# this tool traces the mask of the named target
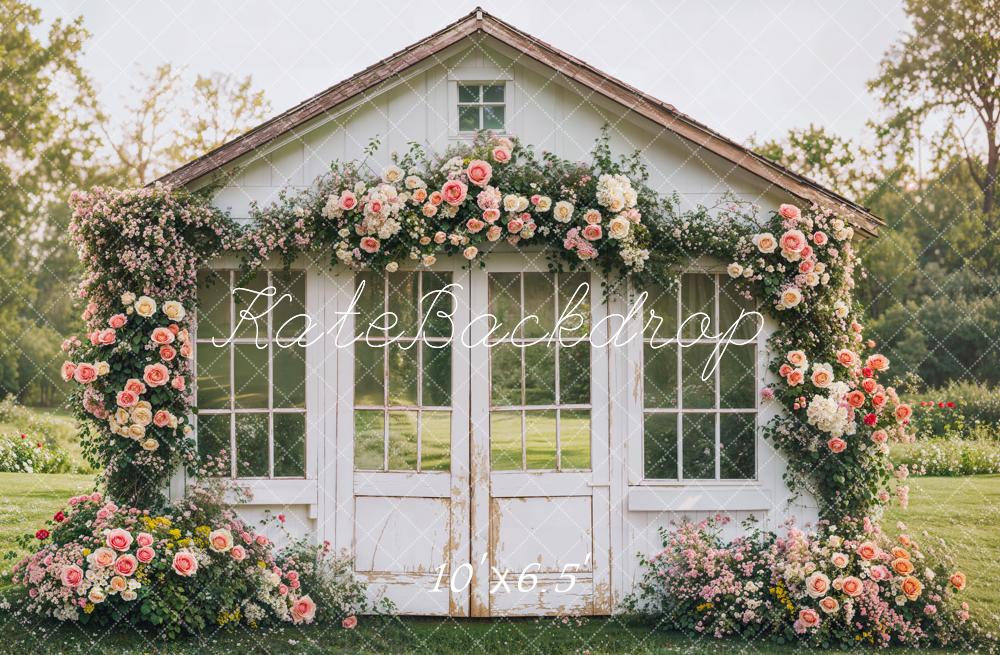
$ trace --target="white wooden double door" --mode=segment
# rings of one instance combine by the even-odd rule
[[[327,299],[326,316],[345,317],[336,358],[336,414],[320,466],[334,503],[325,502],[326,537],[353,554],[357,576],[367,582],[370,596],[391,598],[400,613],[463,616],[606,614],[611,612],[608,349],[596,346],[607,333],[607,310],[597,273],[553,274],[541,254],[493,253],[486,269],[459,261],[442,261],[432,268],[383,274],[340,272]],[[540,342],[562,316],[562,345]],[[389,330],[368,329],[386,324],[383,310],[394,313]],[[449,283],[453,299],[433,294]],[[577,290],[582,280],[590,285],[586,295]],[[448,324],[438,311],[451,312]],[[350,334],[361,339],[346,346]]]

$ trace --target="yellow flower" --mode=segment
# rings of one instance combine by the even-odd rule
[[[85,548],[81,551],[83,556],[88,556],[91,554],[91,550],[89,548]]]
[[[258,567],[262,569],[268,568],[265,562],[261,560],[260,559],[257,563]]]
[[[169,530],[168,533],[172,538],[176,539],[180,539],[180,537],[181,533],[179,529],[174,528],[174,529]]]
[[[195,528],[195,533],[200,535],[207,536],[211,531],[211,527],[203,525]]]
[[[84,607],[83,609],[85,614],[89,614],[93,612],[95,608],[95,604],[88,602]]]

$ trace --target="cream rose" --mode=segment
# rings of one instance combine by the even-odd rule
[[[172,321],[181,321],[186,315],[186,311],[179,301],[165,301],[162,307],[162,312]]]
[[[630,223],[627,219],[620,217],[615,217],[609,222],[608,229],[608,237],[615,239],[623,239],[628,236],[630,228]]]
[[[136,313],[140,316],[147,318],[152,316],[156,312],[157,308],[156,302],[151,298],[147,296],[140,296],[135,302],[133,307]]]
[[[233,538],[232,533],[227,529],[221,528],[211,532],[209,536],[209,546],[213,551],[223,553],[232,548],[233,544]]]
[[[570,203],[566,201],[559,201],[555,203],[553,210],[553,217],[559,222],[565,223],[570,221],[575,207]]]

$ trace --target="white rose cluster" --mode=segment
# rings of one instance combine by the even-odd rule
[[[631,184],[630,180],[624,175],[610,175],[606,174],[599,177],[597,187],[597,200],[599,204],[614,213],[617,213],[636,206],[637,195]]]
[[[834,437],[840,437],[854,434],[856,426],[851,416],[850,406],[842,400],[849,389],[844,382],[835,382],[830,384],[828,396],[815,395],[809,403],[807,410],[807,419],[810,424]]]

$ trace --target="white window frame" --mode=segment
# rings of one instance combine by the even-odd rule
[[[459,131],[458,101],[458,88],[459,84],[497,85],[501,84],[505,85],[504,98],[505,111],[504,130],[490,130],[496,134],[510,135],[514,133],[513,127],[515,116],[512,110],[517,106],[518,90],[512,73],[513,67],[502,70],[498,68],[468,67],[461,66],[448,71],[447,91],[448,101],[448,134],[450,139],[459,141],[470,140],[475,137],[476,131]]]

